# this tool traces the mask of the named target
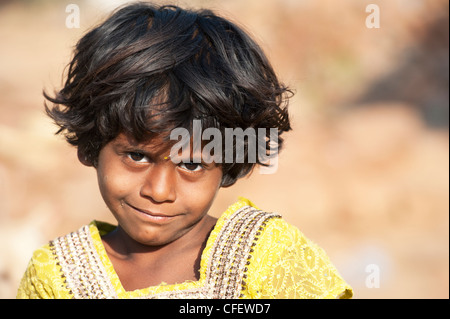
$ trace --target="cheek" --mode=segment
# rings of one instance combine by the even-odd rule
[[[202,211],[203,213],[207,213],[214,200],[215,197],[219,190],[222,177],[221,169],[220,171],[215,171],[211,173],[208,179],[199,184],[194,187],[189,187],[187,192],[184,192],[184,196],[185,200],[190,201],[191,207],[195,207],[197,211]]]
[[[133,187],[131,184],[132,179],[127,176],[121,174],[117,172],[113,173],[106,169],[107,170],[101,170],[97,172],[98,182],[101,194],[105,201],[108,205],[120,200],[127,196]]]

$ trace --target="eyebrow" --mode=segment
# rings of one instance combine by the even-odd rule
[[[120,141],[114,141],[113,143],[113,147],[116,148],[125,149],[129,150],[130,149],[142,149],[144,151],[141,146],[142,145],[136,144],[132,144]]]
[[[126,141],[122,141],[118,140],[113,142],[113,148],[116,150],[135,152],[141,153],[148,157],[152,158],[156,157],[155,155],[160,152],[151,149],[147,146],[141,143],[132,144]]]

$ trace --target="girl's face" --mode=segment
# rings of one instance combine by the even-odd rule
[[[159,138],[153,139],[151,144],[138,143],[125,134],[119,134],[116,138],[103,147],[99,155],[97,170],[98,180],[101,193],[104,200],[118,222],[120,227],[133,239],[141,244],[152,246],[157,246],[169,243],[181,237],[198,224],[206,215],[220,187],[222,176],[222,168],[213,163],[209,164],[195,164],[185,163],[175,164],[168,158],[170,150],[158,143],[163,141]]]

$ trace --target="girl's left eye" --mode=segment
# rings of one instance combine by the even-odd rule
[[[199,171],[203,169],[202,165],[197,163],[191,163],[187,162],[189,163],[180,163],[179,166],[183,169],[187,170],[188,171],[195,172]]]
[[[143,154],[138,152],[130,152],[127,154],[128,158],[129,158],[135,162],[143,163],[148,162],[148,161],[147,157]]]

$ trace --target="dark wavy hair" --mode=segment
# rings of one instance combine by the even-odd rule
[[[46,111],[59,127],[57,134],[62,133],[70,144],[76,146],[87,162],[95,166],[102,147],[123,132],[132,136],[140,142],[158,135],[167,137],[170,130],[177,127],[192,129],[192,120],[201,119],[202,127],[231,128],[278,128],[278,150],[282,145],[281,133],[291,130],[287,109],[288,99],[292,92],[278,81],[276,74],[260,47],[238,26],[208,10],[187,10],[174,6],[156,6],[146,3],[135,3],[120,8],[102,23],[85,34],[76,45],[73,58],[69,65],[64,87],[52,97],[44,91],[45,98],[53,104],[52,108],[45,104]],[[222,163],[223,175],[222,186],[232,185],[237,179],[246,175],[253,169],[255,163]]]

